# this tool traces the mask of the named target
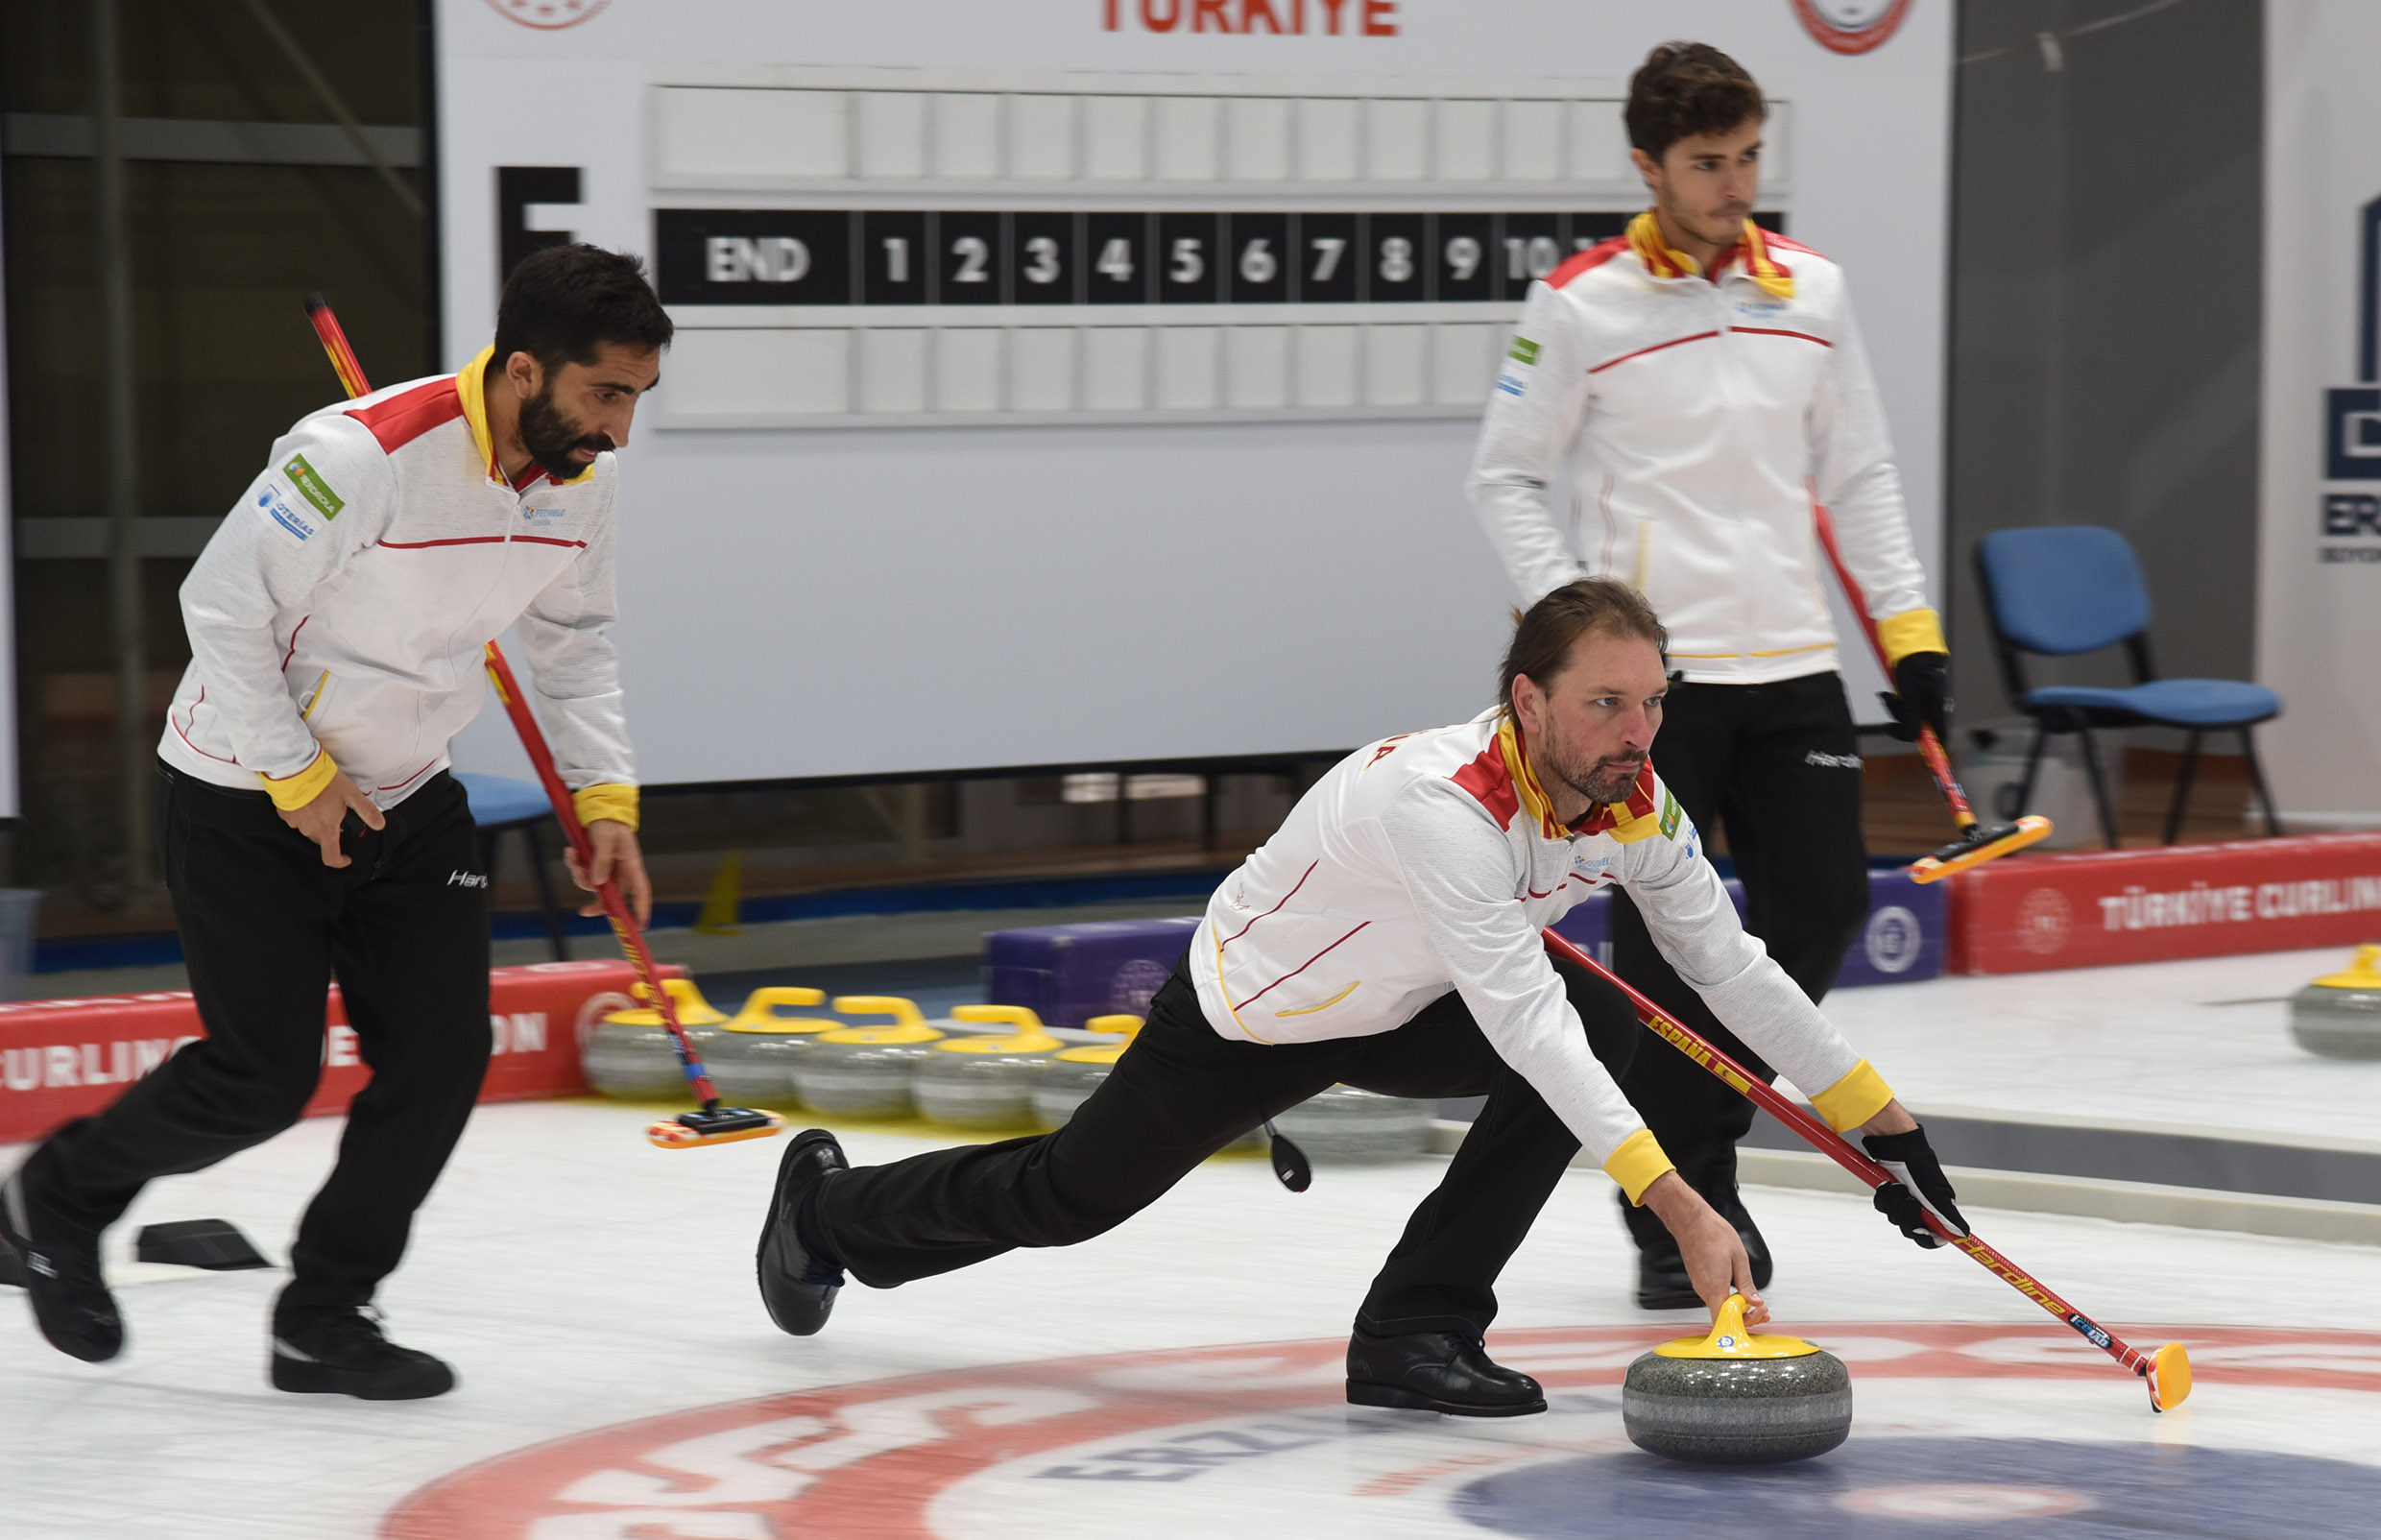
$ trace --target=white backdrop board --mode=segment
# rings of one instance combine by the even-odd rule
[[[996,8],[945,0],[844,7],[710,0],[442,0],[439,133],[448,349],[459,367],[489,336],[502,253],[564,234],[646,254],[681,332],[622,457],[622,654],[642,773],[657,783],[1308,752],[1466,716],[1488,699],[1511,594],[1460,488],[1480,407],[1527,281],[1641,205],[1620,120],[1621,82],[1664,36],[1702,36],[1738,56],[1780,103],[1763,205],[1852,271],[1924,553],[1937,552],[1950,33],[1946,6],[1720,0],[1648,8],[1598,0],[1021,0]],[[1821,47],[1817,12],[1899,17],[1865,53]],[[513,763],[493,711],[457,747],[467,767]]]
[[[2285,714],[2258,731],[2262,762],[2285,819],[2307,829],[2381,827],[2381,703],[2372,686],[2374,658],[2381,655],[2381,106],[2370,86],[2381,53],[2381,10],[2355,0],[2268,0],[2266,12],[2265,284],[2257,669],[2260,682],[2284,695]]]

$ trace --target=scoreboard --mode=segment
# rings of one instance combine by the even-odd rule
[[[1097,421],[1477,415],[1523,293],[1571,253],[1620,232],[1643,197],[1627,156],[1618,87],[1599,82],[1065,74],[806,69],[674,74],[652,91],[657,125],[651,241],[660,293],[685,328],[661,419],[674,426],[838,426],[1031,420]],[[1769,138],[1781,147],[1792,108],[1779,102]]]
[[[1889,418],[1921,552],[1936,553],[1952,8],[1916,5],[1880,45],[1846,55],[1816,41],[1794,0],[436,0],[441,283],[450,368],[486,346],[502,273],[537,246],[582,239],[643,256],[678,331],[620,460],[618,656],[641,779],[679,783],[1314,756],[1472,714],[1489,701],[1514,591],[1466,504],[1465,469],[1528,284],[1646,206],[1623,123],[1623,81],[1658,41],[1700,36],[1742,60],[1769,97],[1759,218],[1846,264]],[[465,769],[524,774],[501,713],[485,713],[456,743]],[[1873,717],[1874,671],[1854,648],[1843,661],[1853,710]]]

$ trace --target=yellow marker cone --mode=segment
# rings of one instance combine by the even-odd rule
[[[740,933],[741,852],[731,852],[718,870],[693,928],[700,933],[715,935],[735,935]]]

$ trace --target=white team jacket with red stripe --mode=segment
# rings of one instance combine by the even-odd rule
[[[1273,1044],[1358,1037],[1394,1030],[1451,989],[1458,993],[1484,1033],[1633,1198],[1669,1164],[1597,1058],[1538,933],[1597,889],[1616,883],[1629,890],[1664,955],[1729,1027],[1807,1094],[1840,1130],[1871,1118],[1891,1094],[1743,926],[1680,807],[1647,766],[1624,803],[1597,806],[1572,830],[1555,824],[1517,740],[1494,710],[1464,724],[1385,739],[1346,758],[1302,798],[1280,829],[1216,890],[1190,945],[1190,971],[1205,1016],[1228,1039]],[[1648,1035],[1645,1051],[1674,1051]]]
[[[1813,496],[1833,513],[1847,562],[1878,621],[1924,614],[1883,630],[1891,656],[1941,645],[1912,541],[1883,413],[1838,264],[1808,249],[1773,236],[1769,251],[1793,280],[1792,300],[1771,298],[1745,272],[1740,249],[1717,262],[1718,277],[1655,277],[1622,237],[1578,254],[1529,290],[1515,339],[1491,394],[1467,487],[1474,510],[1527,603],[1583,574],[1630,581],[1651,603],[1670,631],[1672,663],[1693,682],[1751,685],[1834,669],[1838,659],[1814,533]],[[1574,482],[1567,508],[1556,487],[1567,455]]]
[[[634,783],[613,644],[614,466],[609,453],[565,485],[539,474],[517,492],[494,467],[480,389],[486,352],[461,374],[408,382],[304,417],[274,445],[271,461],[209,541],[180,592],[194,657],[179,687],[159,747],[166,762],[206,782],[248,789],[305,774],[324,752],[382,807],[396,806],[447,762],[448,739],[477,713],[488,692],[482,647],[517,621],[542,718],[566,784]]]

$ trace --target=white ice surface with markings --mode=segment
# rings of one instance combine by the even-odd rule
[[[264,1382],[265,1320],[280,1272],[144,1278],[122,1288],[132,1345],[114,1364],[78,1365],[39,1342],[13,1290],[0,1290],[0,1538],[171,1534],[190,1540],[368,1537],[404,1494],[468,1464],[540,1441],[657,1413],[814,1386],[1063,1356],[1331,1336],[1342,1332],[1380,1260],[1441,1164],[1324,1170],[1306,1195],[1281,1191],[1262,1159],[1214,1163],[1110,1237],[1067,1251],[1023,1253],[891,1292],[849,1289],[823,1336],[792,1340],[771,1328],[753,1290],[751,1252],[781,1143],[664,1154],[643,1143],[639,1111],[578,1103],[485,1107],[419,1222],[411,1256],[382,1294],[396,1335],[453,1360],[462,1387],[431,1403],[382,1405],[276,1393]],[[1853,1039],[1915,1100],[2030,1110],[2180,1121],[2369,1137],[2381,1068],[2294,1062],[2277,1005],[2216,1007],[2201,1001],[2283,994],[2332,959],[2328,952],[1846,992],[1833,1001]],[[2103,1321],[2363,1328],[2381,1283],[2381,1249],[1978,1211],[1980,1233]],[[1856,1198],[1758,1189],[1748,1194],[1778,1257],[1777,1321],[1984,1321],[2058,1330],[2017,1294],[1959,1255],[1912,1249]],[[1574,1170],[1504,1279],[1503,1327],[1644,1323],[1628,1298],[1633,1269],[1604,1177]],[[156,1183],[114,1238],[124,1247],[139,1223],[210,1215],[230,1218],[278,1261],[301,1208],[328,1167],[341,1123],[318,1119],[209,1171]],[[2184,1415],[2156,1421],[2157,1437],[2295,1449],[2340,1426],[2339,1395],[2267,1390],[2225,1399],[2202,1392]],[[2137,1386],[2045,1385],[2065,1432],[2105,1416],[2110,1438],[2147,1438]],[[2004,1383],[1975,1404],[1976,1436],[2004,1437],[2025,1419],[1998,1407],[2016,1393]],[[912,1139],[857,1133],[846,1143],[860,1163],[929,1147]],[[1964,1416],[1956,1403],[1928,1411],[1935,1427]]]
[[[2287,998],[2312,979],[2344,969],[2350,949],[2333,949],[1985,977],[1946,977],[1918,983],[1836,991],[1825,1001],[1827,1014],[1906,1099],[1919,1105],[1977,1109],[2016,1119],[2046,1114],[2065,1119],[2183,1125],[2212,1135],[2278,1141],[2346,1140],[2381,1146],[2381,1060],[2348,1061],[2320,1057],[2300,1048],[2289,1035]]]

